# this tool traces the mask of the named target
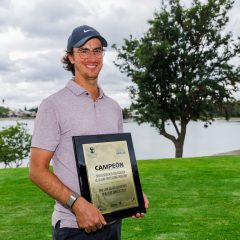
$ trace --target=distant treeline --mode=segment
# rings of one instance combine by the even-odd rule
[[[227,119],[229,119],[232,117],[240,117],[240,100],[234,103],[227,105],[221,108],[216,108],[213,113],[213,116],[216,117],[223,117]],[[0,118],[4,118],[9,117],[11,112],[13,112],[12,110],[6,107],[0,106]],[[133,117],[134,114],[132,113],[134,112],[131,108],[124,108],[122,109],[123,117],[124,119],[128,119]],[[33,111],[37,112],[38,108],[36,107],[28,109],[25,108],[24,110],[31,111],[29,112]]]
[[[213,114],[215,118],[216,117],[224,117],[228,120],[233,117],[240,117],[240,100],[235,102],[231,104],[229,104],[227,105],[222,107],[219,109],[216,108]]]
[[[11,110],[8,108],[7,108],[0,106],[0,116],[1,118],[8,117]]]
[[[17,117],[21,114],[19,114],[20,112],[23,116],[24,111],[25,113],[29,112],[28,113],[34,112],[36,113],[38,109],[38,107],[34,107],[27,109],[25,106],[24,110],[18,109],[20,110],[15,111],[7,107],[1,106],[0,107],[0,118],[15,117]]]
[[[225,105],[220,108],[215,108],[212,113],[215,118],[217,118],[222,117],[227,119],[227,120],[231,119],[229,118],[240,117],[240,100],[238,100],[233,103]],[[134,114],[132,113],[134,112],[131,108],[124,108],[122,109],[123,113],[123,118],[126,119],[132,118]]]

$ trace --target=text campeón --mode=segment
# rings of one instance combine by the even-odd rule
[[[123,168],[124,166],[123,162],[116,162],[118,163],[114,163],[102,165],[97,165],[95,166],[95,170],[109,170],[117,168]]]

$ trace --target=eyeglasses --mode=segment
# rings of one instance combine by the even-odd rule
[[[92,50],[85,48],[78,48],[78,50],[76,52],[79,54],[80,58],[85,59],[89,58],[91,55],[92,52],[93,54],[96,58],[102,58],[104,54],[104,49],[102,48],[97,48]]]

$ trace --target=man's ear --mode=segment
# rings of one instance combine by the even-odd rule
[[[73,65],[75,62],[73,53],[67,53],[67,55],[69,59],[69,60]]]

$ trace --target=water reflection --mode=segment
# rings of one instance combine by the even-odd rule
[[[227,122],[224,120],[216,120],[212,125],[205,129],[202,122],[190,122],[188,125],[185,143],[183,157],[201,156],[205,156],[240,149],[239,135],[240,131],[240,121],[233,121]],[[143,124],[139,126],[133,122],[131,123],[127,123],[123,126],[126,132],[131,132],[134,143],[135,150],[137,159],[145,159],[166,158],[175,157],[175,148],[172,142],[164,137],[158,134],[157,130],[149,126],[149,124]],[[173,127],[168,126],[168,131],[173,133],[174,131]]]

